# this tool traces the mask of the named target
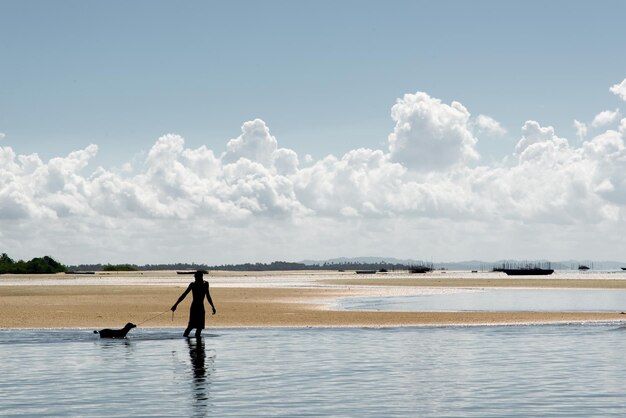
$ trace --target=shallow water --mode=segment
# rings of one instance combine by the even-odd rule
[[[0,330],[0,415],[5,416],[348,416],[370,417],[393,416],[471,416],[475,417],[580,416],[623,416],[626,412],[625,358],[626,329],[615,325],[552,325],[546,326],[403,328],[377,329],[231,329],[209,331],[201,340],[180,338],[180,330],[158,329],[135,329],[127,340],[102,340],[88,330]]]
[[[482,311],[497,312],[501,311],[564,312],[610,312],[626,310],[626,290],[605,289],[537,289],[493,288],[483,289],[445,289],[441,292],[434,292],[415,295],[374,297],[358,297],[341,299],[335,307],[348,310],[370,310],[405,312],[417,312]]]

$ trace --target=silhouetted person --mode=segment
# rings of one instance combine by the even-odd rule
[[[209,290],[209,283],[203,280],[203,272],[197,271],[194,275],[195,281],[189,284],[189,286],[172,307],[171,310],[175,311],[179,303],[186,297],[189,292],[192,292],[193,299],[191,305],[188,326],[184,332],[184,336],[187,337],[192,329],[196,328],[195,336],[199,337],[205,326],[205,317],[204,300],[205,296],[212,308],[212,314],[215,315],[216,311]]]

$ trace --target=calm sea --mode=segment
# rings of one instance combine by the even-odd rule
[[[139,328],[131,331],[127,340],[101,340],[89,330],[0,330],[0,416],[218,416],[449,417],[626,416],[626,329],[614,324],[590,325],[462,327],[420,327],[377,329],[342,328],[280,329],[267,328],[208,330],[201,340],[181,338],[181,330]]]
[[[626,290],[620,289],[571,289],[565,288],[553,289],[494,288],[474,289],[445,289],[441,292],[428,294],[400,296],[364,297],[354,297],[341,299],[335,304],[337,308],[351,310],[373,310],[401,312],[406,311],[438,312],[453,311],[488,311],[492,312],[505,311],[564,312],[609,312],[626,310]]]

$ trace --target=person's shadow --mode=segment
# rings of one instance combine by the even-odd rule
[[[195,401],[194,407],[201,409],[207,412],[206,408],[209,404],[210,395],[209,390],[211,381],[210,380],[212,369],[213,371],[214,356],[206,357],[205,344],[203,337],[195,337],[193,338],[188,338],[187,341],[189,348],[189,352],[193,377],[193,393]],[[203,411],[195,411],[199,413]]]

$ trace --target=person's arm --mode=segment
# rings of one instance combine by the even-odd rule
[[[210,283],[206,282],[206,295],[207,301],[208,301],[212,308],[212,314],[215,315],[216,313],[216,309],[214,305],[210,294],[209,288],[209,284]]]
[[[191,283],[186,290],[184,292],[179,298],[176,303],[172,306],[171,310],[174,311],[176,310],[177,306],[187,295],[191,290]]]

